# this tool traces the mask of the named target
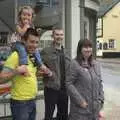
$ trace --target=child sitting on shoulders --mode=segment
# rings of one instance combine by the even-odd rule
[[[17,51],[19,55],[19,64],[22,65],[26,65],[28,64],[27,53],[27,52],[24,46],[24,42],[23,42],[22,38],[24,34],[27,30],[29,28],[34,28],[33,21],[34,15],[35,17],[34,10],[29,6],[23,6],[19,12],[18,15],[18,24],[16,25],[16,29],[15,38],[14,36],[11,40],[12,44],[12,51]],[[51,75],[51,71],[44,65],[41,59],[40,53],[37,49],[33,56],[35,60],[36,66],[42,70],[45,74]]]

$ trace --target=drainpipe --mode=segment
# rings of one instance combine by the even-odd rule
[[[84,19],[85,5],[85,0],[80,0],[79,2],[80,6],[79,4],[80,10],[80,39],[83,39],[83,41],[85,37],[85,33],[84,30],[85,32],[84,27]]]
[[[17,24],[17,20],[18,12],[18,0],[15,0],[15,24]]]
[[[70,55],[72,58],[72,23],[71,18],[72,20],[72,15],[71,14],[72,10],[71,5],[72,7],[72,1],[70,0],[64,0],[65,8],[65,47],[68,51],[69,50]]]

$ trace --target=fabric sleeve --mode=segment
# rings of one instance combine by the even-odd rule
[[[101,72],[101,66],[99,62],[96,62],[95,67],[95,71],[96,73],[99,78],[99,98],[98,98],[101,103],[104,104],[104,95],[103,82]]]
[[[75,104],[79,105],[80,107],[81,103],[81,102],[85,101],[85,100],[81,94],[79,92],[74,85],[75,81],[77,80],[79,76],[78,72],[76,68],[77,68],[75,62],[76,61],[72,61],[70,65],[70,69],[67,71],[66,80],[66,85],[68,93]]]
[[[12,69],[15,69],[18,65],[19,60],[17,52],[13,52],[8,58],[5,62],[4,67]]]
[[[47,53],[48,50],[47,49],[43,49],[40,53],[41,57],[42,60],[45,65],[49,68],[48,61],[49,60],[48,55],[48,51]],[[52,75],[53,76],[49,77],[50,78],[53,80],[59,79],[58,78],[55,71],[54,71],[50,69],[51,73],[52,71]],[[46,77],[48,78],[48,77],[49,76],[43,76]]]
[[[103,82],[101,74],[101,71],[100,64],[97,65],[99,65],[98,68],[99,66],[99,70],[100,74],[99,72],[100,80],[100,85],[99,94],[99,98],[103,104],[104,102],[104,93],[103,86]]]

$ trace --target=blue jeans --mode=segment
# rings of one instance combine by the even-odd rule
[[[40,57],[40,53],[37,49],[35,53],[34,54],[34,55],[36,62],[36,63],[39,68],[42,64],[41,55]]]
[[[25,100],[27,101],[23,100],[25,101],[13,100],[11,99],[10,105],[11,109],[12,116],[12,120],[35,120],[36,118],[36,105],[35,100]]]
[[[20,42],[16,41],[18,42],[14,43],[13,47],[13,51],[17,51],[19,55],[19,64],[22,65],[27,65],[28,64],[27,53],[27,52],[24,45]],[[34,63],[38,66],[41,66],[42,62],[41,58],[40,53],[37,49],[35,53],[34,52],[35,62],[37,63]]]

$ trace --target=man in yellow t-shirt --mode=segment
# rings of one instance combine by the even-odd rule
[[[28,56],[28,65],[26,66],[29,73],[29,75],[22,75],[16,74],[12,79],[11,95],[12,99],[17,100],[24,100],[35,99],[37,91],[37,87],[36,72],[36,65],[35,67]],[[12,70],[15,70],[17,68],[19,59],[18,54],[17,52],[13,52],[12,54],[5,63],[4,65],[4,69],[2,70],[6,71],[8,70],[12,72]]]
[[[32,28],[28,28],[28,29],[24,35],[23,37],[24,41],[24,45],[27,51],[28,63],[27,65],[23,65],[19,66],[19,56],[17,52],[14,52],[9,56],[4,65],[4,67],[1,73],[0,74],[0,83],[4,83],[8,81],[10,79],[12,83],[11,90],[11,100],[10,104],[13,120],[35,120],[36,112],[36,107],[35,100],[37,93],[37,82],[36,73],[37,69],[34,63],[36,62],[32,59],[35,58],[32,56],[36,49],[37,49],[39,38],[39,36],[36,30]]]

